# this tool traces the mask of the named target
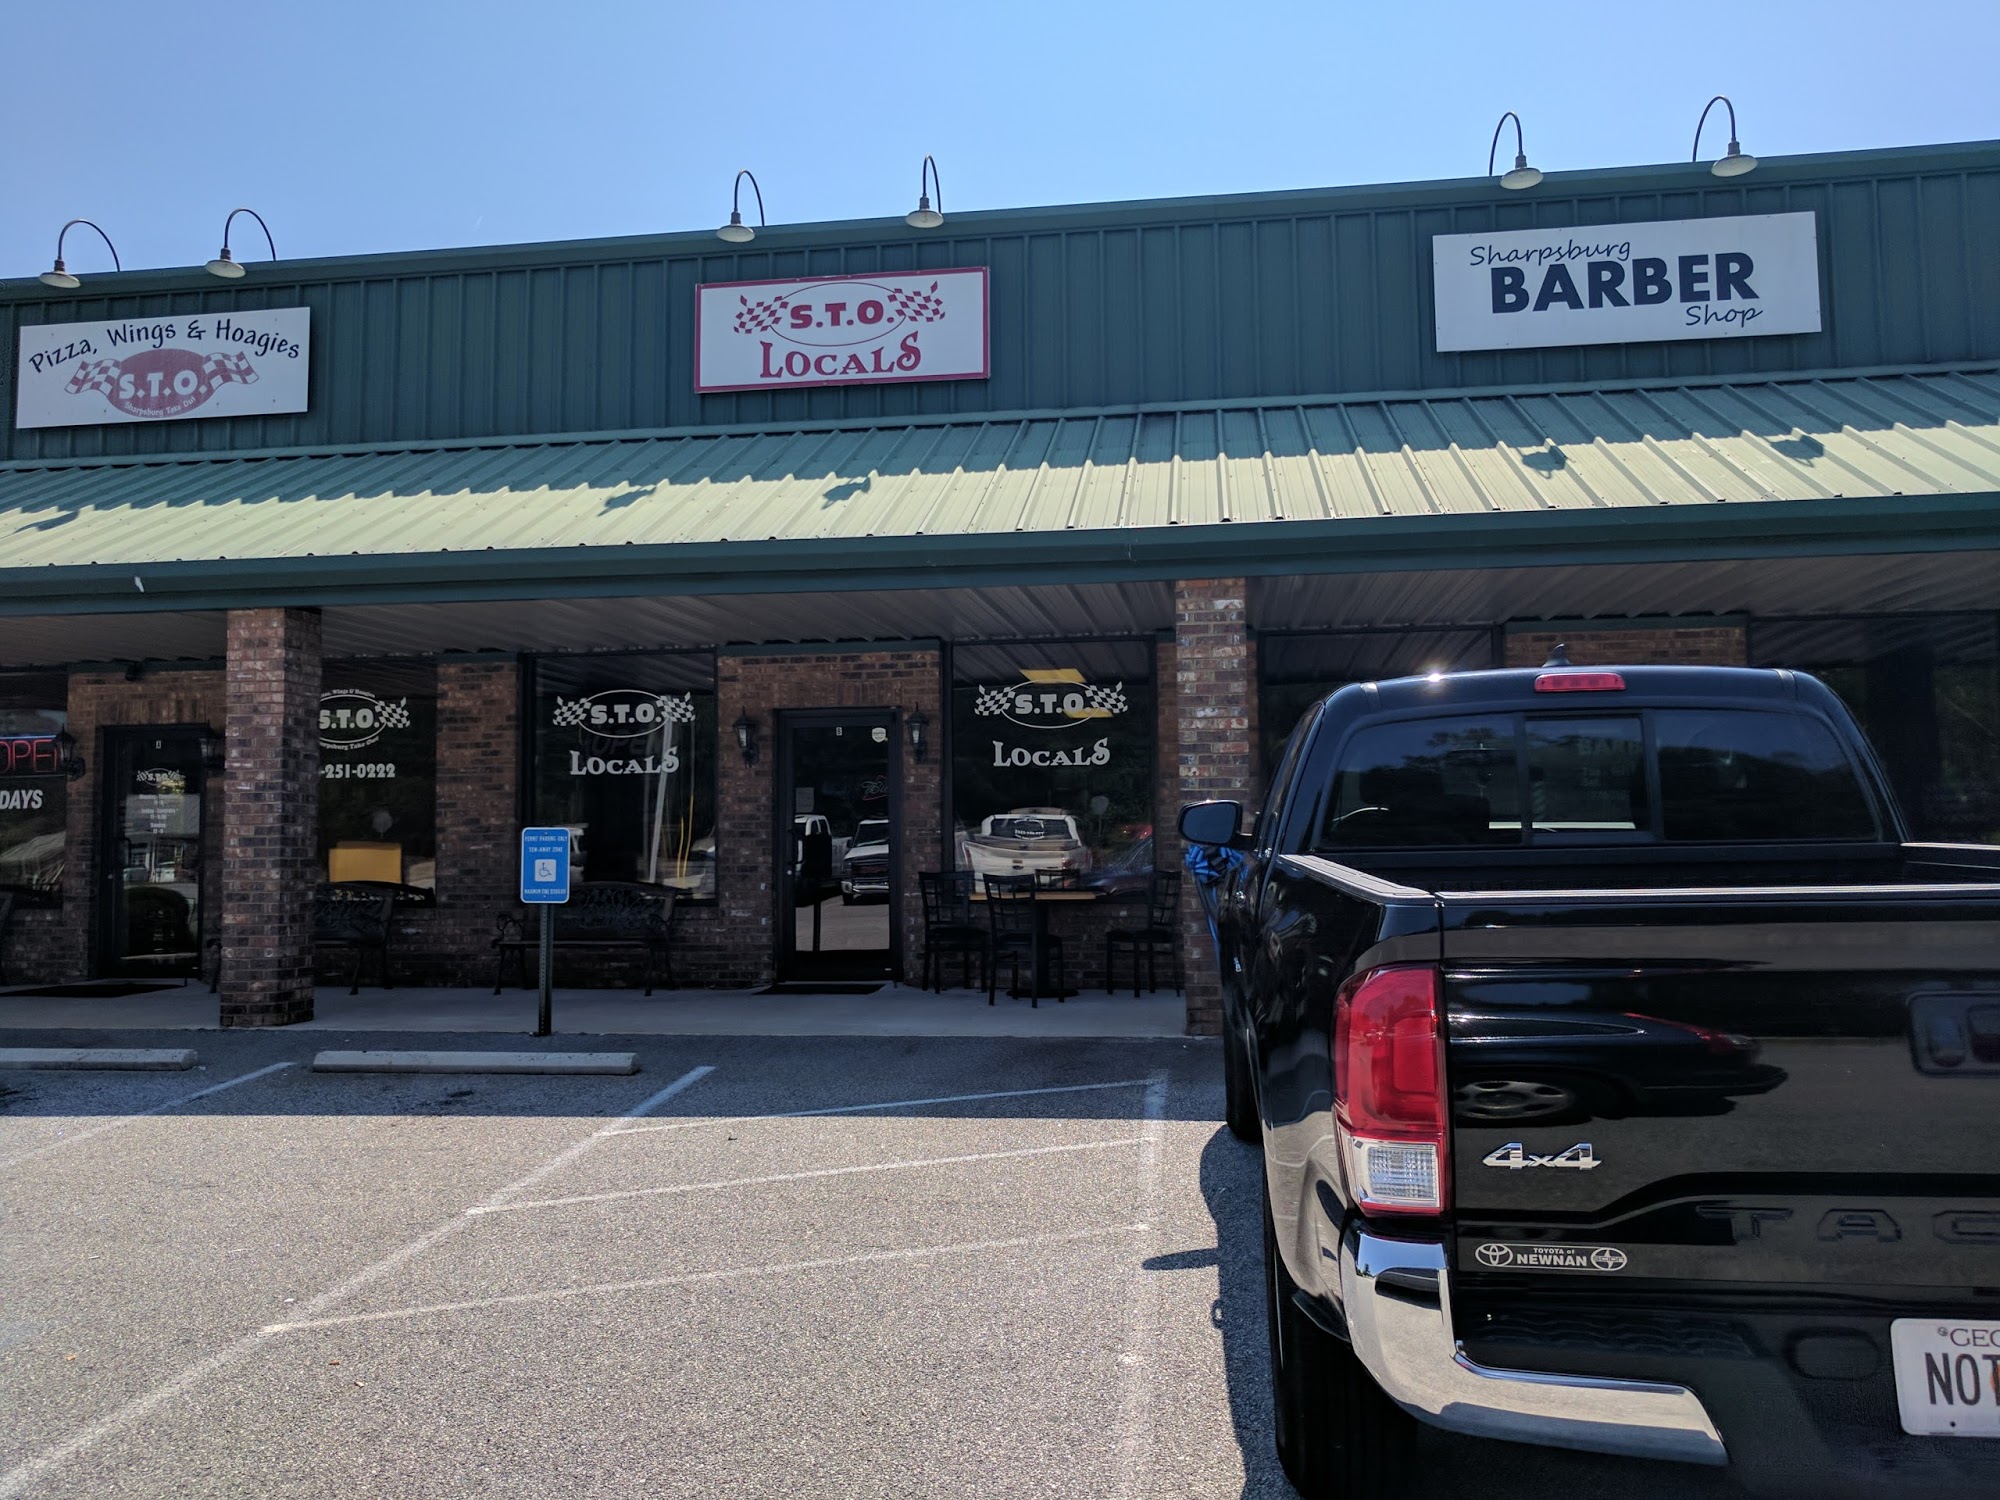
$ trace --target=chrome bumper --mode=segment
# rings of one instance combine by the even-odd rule
[[[1347,1326],[1354,1351],[1387,1394],[1416,1417],[1445,1429],[1478,1436],[1629,1456],[1721,1465],[1728,1461],[1723,1441],[1697,1396],[1685,1386],[1491,1368],[1474,1363],[1462,1350],[1451,1329],[1449,1276],[1441,1246],[1382,1238],[1354,1228],[1343,1238],[1340,1267]],[[1434,1304],[1426,1287],[1435,1280]]]

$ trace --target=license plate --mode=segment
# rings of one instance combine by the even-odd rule
[[[1908,1434],[2000,1438],[2000,1320],[1898,1319],[1891,1324],[1892,1357],[1902,1429]]]

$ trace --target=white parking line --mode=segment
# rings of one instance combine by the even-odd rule
[[[718,1125],[736,1125],[763,1120],[781,1120],[942,1104],[1054,1095],[1150,1085],[1152,1079],[1143,1078],[1087,1084],[941,1096],[811,1109],[752,1116],[710,1117],[637,1126],[614,1133],[628,1135]]]
[[[0,1476],[0,1500],[7,1500],[63,1462],[146,1416],[157,1407],[260,1348],[280,1329],[262,1329],[245,1336]],[[616,1132],[618,1127],[653,1110],[714,1071],[712,1066],[699,1066],[643,1100],[625,1113],[486,1199],[486,1206],[495,1206],[565,1166]],[[328,1308],[384,1276],[475,1221],[462,1213],[312,1299],[300,1309],[309,1313]]]
[[[908,1249],[857,1253],[852,1255],[610,1283],[602,1283],[313,1320],[303,1320],[271,1325],[260,1331],[260,1337],[339,1326],[405,1320],[424,1316],[549,1302],[585,1296],[604,1295],[898,1261],[1049,1245],[1146,1231],[1147,1223],[1128,1223],[1067,1232]]]
[[[1094,1142],[1028,1148],[812,1170],[798,1172],[599,1193],[470,1208],[466,1213],[476,1215],[577,1205],[844,1176],[965,1163],[1040,1156],[1145,1144],[1147,1137],[1130,1137]]]
[[[1161,1277],[1135,1269],[1129,1288],[1125,1322],[1124,1351],[1119,1355],[1125,1383],[1119,1428],[1119,1452],[1125,1495],[1136,1497],[1152,1493],[1150,1474],[1154,1442],[1153,1425],[1159,1358]],[[1146,1126],[1141,1171],[1141,1211],[1154,1220],[1160,1218],[1164,1168],[1164,1126],[1169,1075],[1158,1071],[1148,1082],[1142,1111]]]
[[[234,1078],[210,1086],[65,1137],[49,1144],[0,1159],[0,1170],[120,1128],[136,1120],[161,1114],[194,1101],[238,1086],[293,1066],[290,1061],[271,1064]]]

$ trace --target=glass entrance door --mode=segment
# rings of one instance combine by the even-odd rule
[[[779,715],[778,849],[781,924],[780,976],[787,980],[872,979],[892,976],[896,962],[896,827],[894,718],[887,712],[804,712]]]
[[[200,731],[177,729],[106,730],[106,805],[100,845],[100,972],[109,975],[191,976],[200,970],[201,946],[203,766]]]

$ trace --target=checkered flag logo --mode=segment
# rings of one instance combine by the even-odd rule
[[[776,327],[789,311],[789,299],[782,295],[753,303],[745,296],[739,293],[739,302],[743,305],[734,319],[734,330],[741,334],[769,332]]]
[[[203,378],[211,390],[216,386],[229,383],[255,383],[260,377],[247,355],[239,352],[206,355],[202,362]]]
[[[378,700],[377,723],[383,730],[407,728],[410,724],[411,718],[406,697],[391,704],[385,700]]]
[[[248,356],[239,352],[221,352],[201,358],[197,406],[222,385],[232,383],[255,384],[259,376]],[[66,389],[71,395],[94,389],[109,397],[116,395],[123,370],[124,361],[99,359],[82,363],[67,382]]]
[[[984,688],[975,696],[974,711],[977,716],[991,716],[1003,714],[1011,701],[1015,690],[1009,686]]]
[[[662,717],[673,723],[692,724],[697,714],[690,693],[679,698],[661,697]]]
[[[927,290],[897,287],[890,290],[886,299],[893,310],[909,322],[932,323],[943,319],[946,315],[945,301],[937,295],[938,282],[933,281]]]
[[[552,718],[555,727],[572,727],[582,724],[588,717],[590,708],[589,699],[567,700],[558,695]]]
[[[1088,707],[1114,714],[1126,712],[1128,702],[1122,691],[1122,681],[1108,688],[1088,684],[1082,689]]]
[[[67,392],[74,394],[89,390],[96,390],[108,395],[115,389],[121,362],[113,360],[97,360],[82,363],[73,374],[66,387]]]

